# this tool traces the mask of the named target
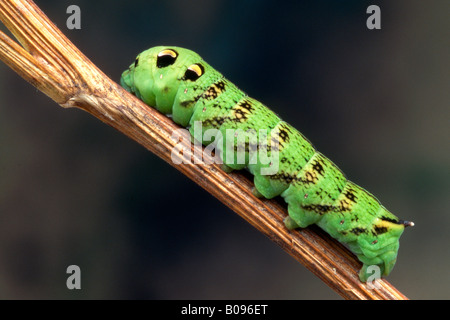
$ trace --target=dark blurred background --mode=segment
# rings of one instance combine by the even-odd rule
[[[335,162],[351,179],[377,196],[386,207],[403,219],[415,221],[416,227],[406,230],[402,238],[397,265],[388,280],[407,296],[414,299],[448,299],[450,295],[450,218],[449,85],[450,79],[449,2],[444,0],[352,1],[302,1],[283,3],[276,1],[109,1],[43,0],[35,2],[81,50],[111,78],[117,80],[139,52],[155,45],[177,45],[192,49],[251,96],[263,102],[302,132],[323,153]],[[64,110],[1,63],[0,79],[0,298],[13,299],[136,299],[337,299],[341,298],[271,241],[183,175],[136,143],[81,110]],[[81,30],[68,30],[66,9],[71,3],[81,7]],[[372,3],[381,7],[381,30],[368,30],[366,9]],[[66,268],[73,263],[81,268],[81,290],[68,290]]]

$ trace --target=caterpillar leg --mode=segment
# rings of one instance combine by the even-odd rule
[[[220,164],[222,165],[220,166],[223,171],[227,173],[230,173],[234,171],[234,169],[227,165],[223,163],[224,164]]]
[[[393,268],[396,262],[397,258],[397,251],[391,250],[383,253],[373,258],[369,259],[365,256],[357,255],[360,261],[363,261],[363,265],[359,273],[359,277],[362,282],[366,282],[369,277],[381,277],[389,275]]]
[[[314,224],[321,220],[322,216],[313,211],[306,210],[304,203],[305,202],[305,198],[303,194],[297,190],[294,186],[290,186],[287,190],[282,193],[281,195],[284,199],[288,205],[289,220],[285,219],[285,224],[288,228],[292,228],[293,226],[297,225],[297,227],[305,228],[312,224]]]
[[[261,174],[261,165],[249,165],[249,170],[254,176],[254,182],[255,188],[258,193],[259,194],[268,199],[271,199],[279,195],[288,188],[288,185],[275,180],[271,179],[271,176]]]
[[[298,227],[305,228],[312,224],[318,223],[317,222],[321,219],[320,215],[319,215],[314,212],[312,212],[304,210],[299,206],[295,204],[288,204],[288,209],[289,217],[297,226]],[[292,223],[289,225],[293,225]]]
[[[361,282],[367,282],[368,278],[372,276],[374,280],[379,277],[385,275],[383,264],[379,265],[367,264],[363,264],[363,266],[359,272],[359,278]],[[378,270],[375,268],[379,268]]]
[[[264,198],[264,196],[260,193],[256,187],[253,187],[252,189],[252,193],[255,197],[260,198]]]
[[[296,229],[300,227],[290,216],[287,216],[283,221],[287,229],[292,230]]]

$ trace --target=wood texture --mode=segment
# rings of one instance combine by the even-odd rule
[[[379,289],[369,289],[367,285],[359,281],[358,274],[361,264],[347,249],[318,228],[314,227],[296,231],[289,231],[284,227],[283,220],[287,215],[285,206],[274,200],[257,199],[251,194],[252,182],[242,173],[227,174],[216,165],[193,165],[189,164],[175,165],[171,159],[171,151],[178,142],[171,139],[172,130],[179,128],[168,118],[144,104],[107,77],[68,40],[32,1],[20,0],[1,0],[0,5],[0,19],[19,41],[21,46],[0,32],[0,59],[26,80],[65,108],[75,107],[83,109],[107,124],[117,129],[166,161],[209,192],[259,230],[306,267],[345,299],[407,299],[404,295],[384,279],[378,280]]]

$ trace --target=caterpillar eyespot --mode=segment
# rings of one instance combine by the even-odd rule
[[[157,60],[156,64],[158,68],[164,68],[173,64],[174,64],[177,58],[178,54],[176,51],[168,49],[169,50],[163,50],[157,54]]]
[[[203,75],[204,71],[204,69],[202,65],[198,64],[194,64],[190,66],[189,66],[184,75],[182,79],[182,80],[186,80],[195,81]]]
[[[173,121],[188,128],[193,136],[196,123],[200,122],[202,135],[210,129],[221,131],[234,130],[231,136],[224,135],[224,145],[231,141],[231,151],[237,151],[239,155],[243,154],[244,163],[235,163],[235,157],[226,158],[224,147],[222,156],[225,170],[248,169],[254,176],[254,194],[268,198],[281,196],[287,204],[289,216],[284,220],[287,228],[304,228],[315,223],[337,240],[347,245],[363,264],[358,276],[362,282],[367,281],[372,266],[377,266],[383,276],[389,275],[396,262],[400,238],[406,226],[414,226],[412,222],[400,220],[390,212],[370,193],[347,179],[340,169],[330,160],[316,150],[310,142],[298,131],[257,100],[250,98],[203,60],[198,54],[180,47],[154,47],[141,53],[132,65],[121,75],[121,84],[125,89],[139,97],[147,104],[172,117]],[[263,162],[262,157],[250,157],[252,150],[266,151],[270,155],[277,153],[279,161]],[[264,144],[257,145],[250,139],[261,138],[263,130],[271,132],[263,138]],[[239,141],[238,131],[248,133],[245,141]],[[263,174],[262,169],[273,169],[270,174]],[[202,142],[207,146],[213,142],[214,138]],[[158,86],[151,82],[158,82]]]

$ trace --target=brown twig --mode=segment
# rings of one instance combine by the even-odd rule
[[[205,189],[275,242],[342,296],[347,299],[408,299],[385,280],[378,280],[379,289],[369,289],[367,285],[360,282],[357,273],[361,265],[348,250],[317,228],[309,228],[298,231],[288,231],[282,222],[287,213],[285,207],[272,200],[256,199],[251,192],[252,184],[243,174],[235,173],[227,174],[216,165],[174,164],[171,159],[171,152],[177,142],[170,138],[173,130],[179,128],[171,120],[144,104],[107,77],[70,42],[31,0],[1,0],[0,5],[0,19],[20,42],[22,47],[0,32],[0,59],[20,75],[59,104],[65,108],[74,107],[81,108],[130,137],[169,163]]]

